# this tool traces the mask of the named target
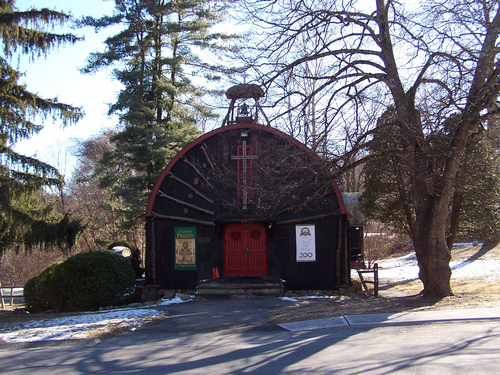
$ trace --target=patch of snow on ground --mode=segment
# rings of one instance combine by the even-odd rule
[[[279,298],[280,300],[290,302],[298,302],[298,300],[294,298],[288,297],[283,297]]]
[[[486,260],[481,259],[473,261],[452,261],[450,265],[452,269],[452,279],[465,279],[480,278],[484,279],[488,281],[493,281],[500,280],[500,259],[490,259]]]
[[[194,297],[193,296],[189,296],[190,299],[183,299],[177,296],[171,299],[162,299],[162,302],[158,305],[161,306],[169,306],[167,305],[182,303],[192,301]]]
[[[452,270],[452,279],[460,280],[465,279],[481,278],[490,281],[500,280],[500,259],[479,259],[474,261],[462,260],[454,260],[449,263]],[[394,282],[418,279],[419,268],[418,267],[415,252],[401,257],[384,260],[378,262],[379,268],[379,279],[383,279]],[[355,270],[352,276],[356,275]]]
[[[336,299],[337,297],[338,296],[322,295],[309,295],[305,296],[297,297],[300,299]]]
[[[107,332],[110,327],[115,328],[125,327],[133,331],[146,323],[164,316],[164,311],[150,307],[148,308],[126,308],[84,313],[72,316],[60,317],[49,319],[27,321],[20,323],[13,323],[4,325],[0,330],[0,342],[13,343],[43,341],[77,339],[82,339],[87,338],[92,334],[97,334]],[[178,296],[171,299],[163,299],[159,306],[182,303],[191,301],[193,296],[182,295],[182,298]]]
[[[117,327],[126,327],[129,329],[134,330],[144,324],[164,315],[164,311],[149,308],[147,309],[120,309],[90,313],[80,314],[72,316],[60,317],[51,319],[35,320],[19,323],[6,324],[0,331],[0,340],[6,343],[12,343],[56,340],[79,339],[86,338],[92,333],[106,332],[110,326]]]

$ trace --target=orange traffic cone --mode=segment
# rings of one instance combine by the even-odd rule
[[[220,277],[219,274],[218,267],[214,267],[213,270],[212,278],[214,279],[218,279]]]

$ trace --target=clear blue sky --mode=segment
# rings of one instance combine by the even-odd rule
[[[71,147],[74,139],[86,139],[100,132],[104,129],[116,126],[117,119],[107,117],[108,103],[114,102],[116,95],[120,88],[120,84],[110,78],[109,72],[100,72],[95,75],[84,75],[79,72],[89,54],[95,51],[101,51],[105,48],[102,42],[110,32],[106,31],[96,34],[91,28],[71,30],[65,27],[65,31],[70,31],[77,35],[85,37],[85,41],[79,42],[72,46],[64,46],[50,52],[47,58],[43,57],[32,62],[24,58],[20,61],[20,70],[26,74],[23,80],[27,85],[29,90],[47,98],[57,97],[60,102],[84,108],[86,115],[78,124],[62,129],[60,123],[54,123],[50,120],[44,121],[45,128],[42,132],[31,139],[20,143],[16,147],[17,151],[29,156],[34,156],[59,168],[68,178],[76,160],[70,156]],[[102,0],[16,0],[16,5],[19,10],[25,10],[34,7],[39,9],[44,7],[70,13],[77,18],[86,15],[97,17],[107,14],[111,14],[114,7],[114,1]]]

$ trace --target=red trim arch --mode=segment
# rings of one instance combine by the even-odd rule
[[[142,220],[144,221],[151,216],[158,191],[170,171],[177,162],[189,151],[193,148],[207,139],[221,133],[228,131],[240,129],[249,129],[269,132],[281,137],[302,148],[309,150],[304,144],[285,133],[272,127],[251,123],[247,123],[243,124],[238,124],[221,127],[216,129],[201,136],[190,143],[185,147],[171,160],[158,179],[153,189],[149,198],[146,214],[142,216]],[[350,213],[346,210],[342,196],[337,184],[333,179],[331,183],[335,192],[339,205],[342,214],[346,214],[349,220],[351,217]]]

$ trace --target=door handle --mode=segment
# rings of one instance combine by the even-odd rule
[[[249,247],[247,246],[244,251],[248,254],[249,252]]]

